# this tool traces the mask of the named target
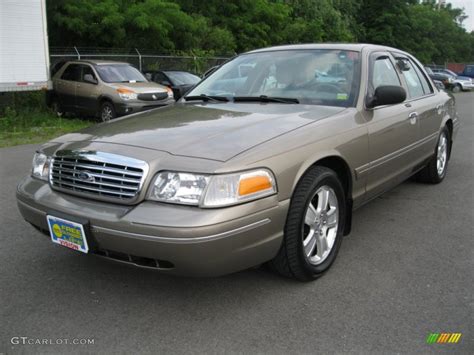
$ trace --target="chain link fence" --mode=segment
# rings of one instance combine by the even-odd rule
[[[90,48],[68,47],[50,47],[50,64],[52,69],[58,62],[67,60],[84,59],[97,59],[127,62],[133,65],[141,71],[154,70],[182,70],[192,72],[200,75],[213,66],[220,65],[230,58],[227,56],[210,56],[208,57],[202,56],[170,55],[156,54],[149,50],[117,48]]]

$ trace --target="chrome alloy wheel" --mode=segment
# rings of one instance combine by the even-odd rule
[[[308,262],[313,265],[318,265],[325,261],[330,253],[335,243],[338,230],[339,215],[338,200],[336,194],[332,188],[326,185],[322,185],[316,192],[311,199],[306,211],[303,229],[303,246],[304,254]]]
[[[113,116],[113,113],[111,107],[107,106],[109,105],[104,105],[103,109],[102,107],[101,117],[103,122],[106,122],[111,120]]]
[[[439,139],[437,150],[437,172],[440,177],[444,174],[446,166],[448,154],[448,142],[447,137],[445,132],[442,132],[442,133]]]

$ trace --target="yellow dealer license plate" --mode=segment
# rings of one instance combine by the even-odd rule
[[[48,215],[47,218],[49,228],[52,241],[57,244],[85,253],[87,253],[89,249],[86,238],[83,225],[75,222],[70,221],[60,218]]]

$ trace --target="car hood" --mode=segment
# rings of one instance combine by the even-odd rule
[[[125,88],[136,92],[137,93],[147,93],[152,92],[154,93],[165,92],[167,91],[166,87],[163,86],[159,84],[151,82],[137,82],[133,83],[111,83],[110,86],[111,86],[118,89],[119,88]]]
[[[178,103],[173,105],[104,123],[54,139],[55,143],[94,142],[139,147],[167,152],[176,155],[225,161],[242,152],[286,133],[324,118],[341,112],[345,108],[310,105],[262,104],[256,103],[248,104],[238,103],[198,104]],[[66,149],[67,144],[63,144],[62,149]]]

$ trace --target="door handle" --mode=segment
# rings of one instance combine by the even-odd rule
[[[411,124],[416,124],[417,119],[418,117],[418,113],[416,112],[412,112],[408,115],[408,119],[409,119]]]
[[[439,104],[436,106],[437,114],[440,115],[441,115],[443,110],[443,106],[444,106],[443,104]]]

